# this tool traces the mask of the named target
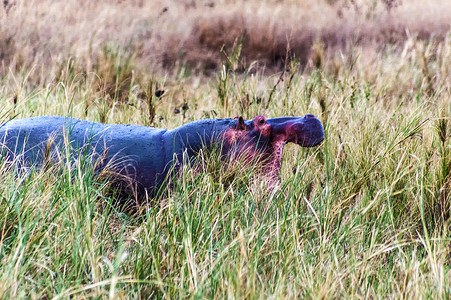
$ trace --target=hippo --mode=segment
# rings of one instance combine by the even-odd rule
[[[112,125],[59,116],[46,116],[11,120],[0,125],[0,158],[6,159],[26,168],[36,165],[40,165],[64,152],[62,147],[70,143],[73,158],[85,154],[98,158],[95,167],[99,170],[108,168],[120,184],[128,187],[136,198],[154,196],[164,184],[170,171],[180,166],[187,159],[193,158],[203,148],[209,148],[220,143],[222,156],[243,155],[245,159],[251,159],[258,155],[258,161],[264,173],[275,179],[280,175],[282,152],[285,144],[292,142],[304,147],[312,147],[321,143],[324,138],[323,125],[313,114],[307,114],[303,117],[283,117],[267,119],[260,115],[251,120],[246,120],[242,117],[219,119],[207,119],[192,122],[171,130],[134,125]]]

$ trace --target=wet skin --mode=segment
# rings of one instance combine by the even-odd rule
[[[98,160],[96,165],[99,171],[106,168],[113,170],[117,178],[125,180],[138,196],[153,195],[162,185],[171,167],[182,162],[184,155],[187,159],[194,157],[201,148],[209,148],[216,143],[221,143],[223,158],[232,155],[244,155],[244,159],[257,159],[263,171],[272,178],[277,178],[280,172],[282,151],[285,144],[292,142],[304,147],[312,147],[321,143],[324,138],[323,126],[319,120],[308,113],[305,117],[286,117],[267,119],[262,116],[257,116],[252,120],[244,120],[241,116],[234,119],[211,119],[195,121],[171,130],[160,129],[134,125],[111,125],[58,116],[48,116],[13,120],[0,125],[0,155],[22,167],[28,167],[35,164],[40,165],[45,161],[54,160],[64,152],[64,145],[70,143],[73,158],[82,155],[87,155],[93,160]]]

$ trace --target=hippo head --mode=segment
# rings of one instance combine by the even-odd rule
[[[312,147],[320,144],[324,138],[324,131],[321,122],[314,115],[308,114],[303,117],[286,117],[267,119],[263,116],[259,115],[252,120],[244,120],[242,116],[235,118],[236,122],[224,132],[223,139],[223,150],[226,154],[241,155],[246,160],[257,160],[256,165],[261,164],[261,169],[264,174],[268,175],[272,184],[279,177],[281,166],[281,161],[283,149],[286,144],[292,142],[304,147]]]

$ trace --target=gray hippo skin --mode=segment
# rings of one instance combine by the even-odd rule
[[[324,138],[323,126],[319,120],[308,113],[305,117],[287,117],[268,119],[260,115],[251,120],[244,120],[241,116],[234,119],[209,119],[192,122],[172,130],[159,129],[134,125],[111,125],[58,116],[49,116],[12,120],[0,125],[0,155],[18,164],[25,164],[26,166],[42,164],[49,156],[64,152],[62,145],[70,143],[72,149],[82,149],[73,153],[73,158],[82,153],[99,158],[103,162],[97,165],[98,168],[111,168],[118,177],[125,178],[138,197],[153,195],[162,185],[171,167],[183,161],[183,156],[190,158],[196,155],[201,148],[210,146],[214,143],[221,143],[223,155],[233,154],[244,155],[245,159],[258,157],[264,173],[276,179],[279,175],[281,166],[281,157],[284,145],[290,141],[304,147],[311,147],[320,144]]]

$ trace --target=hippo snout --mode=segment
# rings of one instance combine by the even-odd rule
[[[268,119],[268,124],[272,125],[274,140],[284,139],[286,143],[292,142],[304,147],[312,147],[321,143],[324,139],[324,133],[323,126],[320,120],[316,118],[313,114],[307,114],[303,117],[284,117]]]
[[[295,121],[291,126],[291,132],[294,139],[293,141],[301,146],[306,147],[313,147],[321,143],[324,139],[324,131],[323,126],[319,119],[317,119],[314,115],[310,114],[306,114],[305,117],[298,121]]]

